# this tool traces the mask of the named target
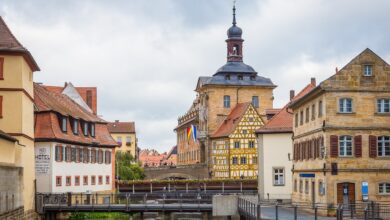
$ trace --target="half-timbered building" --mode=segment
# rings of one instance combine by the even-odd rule
[[[212,174],[213,178],[231,178],[235,179],[242,178],[257,178],[257,165],[258,161],[257,146],[255,131],[265,124],[263,120],[251,103],[239,103],[234,107],[230,113],[211,137],[212,148],[211,152]]]

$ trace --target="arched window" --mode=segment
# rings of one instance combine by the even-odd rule
[[[232,54],[235,55],[239,55],[240,54],[239,51],[239,47],[237,44],[233,46],[232,50]]]

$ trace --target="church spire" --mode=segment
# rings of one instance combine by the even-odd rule
[[[235,3],[237,1],[234,0],[233,3],[233,23],[232,21],[233,26],[236,26],[236,14],[235,10],[236,12]]]
[[[236,25],[236,13],[235,0],[233,2],[233,20],[232,24],[234,24],[227,30],[228,39],[226,40],[227,44],[227,58],[228,62],[241,62],[243,61],[242,52],[242,45],[243,39],[241,38],[242,34],[242,29],[237,26]]]

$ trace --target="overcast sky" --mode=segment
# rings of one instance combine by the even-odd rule
[[[63,85],[65,81],[71,82],[76,86],[96,86],[98,90],[98,114],[107,120],[135,121],[140,148],[155,148],[160,151],[165,151],[175,145],[176,137],[173,130],[177,123],[177,118],[188,110],[195,96],[194,90],[198,76],[210,76],[226,62],[226,30],[231,26],[232,0],[129,0],[115,1],[79,0],[57,1],[37,0],[25,1],[1,0],[0,13],[21,43],[31,51],[42,70],[34,75],[35,81],[50,85]],[[316,77],[318,82],[334,74],[336,66],[341,68],[362,51],[368,47],[390,63],[390,1],[385,0],[237,0],[237,23],[243,29],[244,47],[244,62],[252,66],[262,76],[269,77],[278,86],[274,91],[275,98],[274,107],[280,107],[288,101],[288,94],[290,89],[300,90],[310,81],[310,77]]]

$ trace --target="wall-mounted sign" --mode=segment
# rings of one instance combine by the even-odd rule
[[[300,177],[305,178],[314,178],[315,176],[315,174],[313,173],[303,173],[299,174]]]
[[[361,186],[362,198],[363,201],[368,201],[368,182],[364,181],[363,181]]]
[[[35,171],[37,175],[44,175],[49,174],[50,168],[50,147],[36,147],[35,150]]]

